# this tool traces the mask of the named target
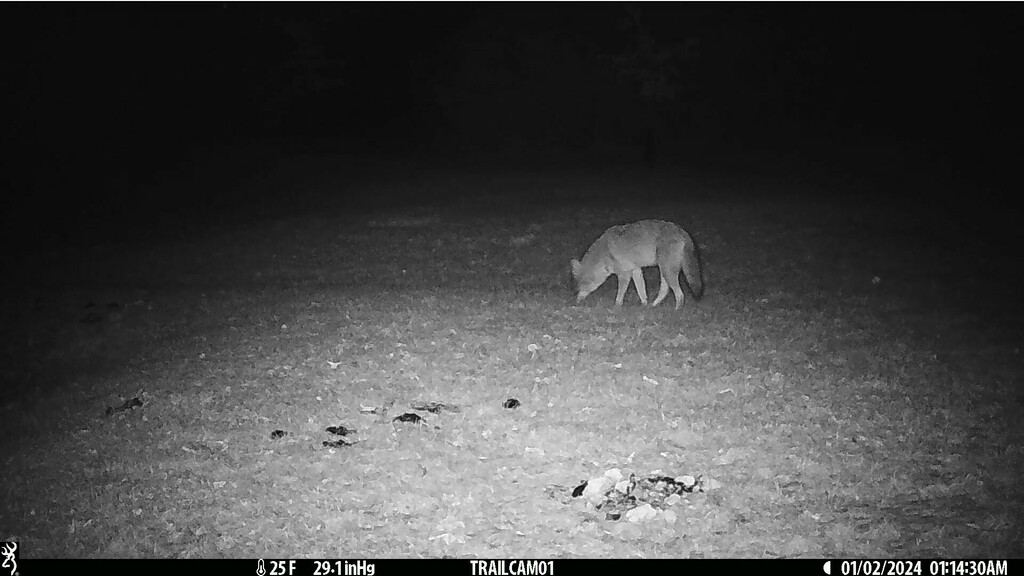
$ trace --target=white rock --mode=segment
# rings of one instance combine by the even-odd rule
[[[633,522],[635,523],[649,521],[657,516],[657,510],[650,505],[645,503],[626,512],[626,518],[629,522]]]

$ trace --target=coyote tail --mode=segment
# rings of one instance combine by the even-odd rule
[[[701,298],[703,294],[703,282],[700,259],[697,250],[696,245],[692,238],[687,234],[684,242],[682,268],[687,282],[697,300]]]

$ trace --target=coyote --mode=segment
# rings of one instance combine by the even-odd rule
[[[703,283],[697,249],[692,237],[680,227],[670,222],[658,220],[645,220],[609,228],[591,245],[581,260],[572,259],[571,263],[573,276],[578,290],[576,300],[578,304],[602,284],[610,275],[615,274],[618,280],[616,306],[621,306],[631,278],[643,306],[648,302],[642,267],[657,265],[660,271],[661,281],[658,294],[651,306],[657,306],[667,295],[670,287],[675,295],[675,309],[679,309],[685,298],[679,283],[679,273],[682,268],[687,285],[697,300],[703,294]]]

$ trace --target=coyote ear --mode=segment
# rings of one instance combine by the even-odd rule
[[[578,277],[581,267],[581,262],[575,259],[571,259],[571,270],[574,277]]]

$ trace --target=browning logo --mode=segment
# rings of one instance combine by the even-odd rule
[[[16,542],[2,542],[0,545],[0,556],[2,556],[3,560],[1,567],[10,571],[5,576],[18,576],[17,568],[18,546]]]

